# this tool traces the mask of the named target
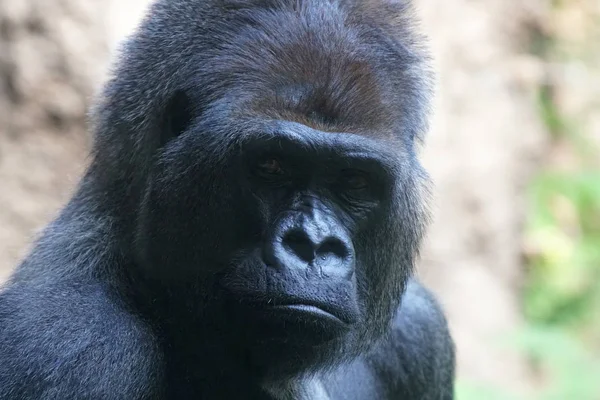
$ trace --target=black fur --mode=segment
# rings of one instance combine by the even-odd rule
[[[428,216],[426,204],[428,180],[415,151],[427,127],[431,74],[408,0],[158,0],[136,34],[126,43],[123,55],[94,112],[95,138],[91,163],[76,193],[55,221],[51,223],[0,294],[0,399],[371,399],[444,400],[453,399],[454,349],[443,314],[433,297],[411,277]]]

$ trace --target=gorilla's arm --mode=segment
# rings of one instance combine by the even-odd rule
[[[358,359],[349,366],[340,370],[326,386],[331,398],[350,399],[381,398],[432,400],[453,400],[453,384],[455,364],[454,347],[442,309],[432,294],[415,279],[410,279],[402,304],[395,318],[392,331],[389,336],[378,345],[367,355]]]
[[[161,365],[155,339],[144,324],[125,311],[102,284],[87,282],[55,282],[36,280],[25,283],[16,282],[4,288],[0,294],[0,399],[36,399],[40,400],[61,399],[160,399]]]

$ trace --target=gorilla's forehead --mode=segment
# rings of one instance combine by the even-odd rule
[[[247,23],[217,51],[213,64],[220,74],[235,85],[239,91],[252,96],[252,109],[276,118],[295,121],[326,131],[362,129],[371,129],[383,137],[395,118],[399,108],[397,102],[397,86],[392,72],[382,65],[386,56],[369,45],[369,36],[343,23],[347,17],[341,10],[329,3],[329,7],[318,6],[319,15],[313,15],[310,7],[293,11],[287,9],[262,13],[254,11],[252,24]]]
[[[286,79],[294,79],[295,74],[282,75],[283,82],[275,83],[255,93],[252,109],[267,116],[283,120],[294,121],[325,132],[365,132],[369,131],[378,136],[388,136],[383,133],[391,129],[393,111],[386,107],[379,88],[379,84],[375,82],[366,65],[362,73],[351,67],[346,70],[342,69],[334,72],[329,72],[329,77],[304,77],[302,82],[285,82]],[[315,64],[315,70],[319,71],[319,66]]]

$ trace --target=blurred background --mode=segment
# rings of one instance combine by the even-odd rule
[[[415,0],[432,47],[439,79],[433,124],[422,156],[435,181],[435,222],[430,231],[418,274],[437,293],[446,310],[458,349],[458,400],[600,400],[600,0]],[[148,0],[0,0],[0,281],[5,279],[28,249],[33,238],[67,200],[86,163],[90,137],[86,129],[86,111],[102,83],[115,50],[143,14]]]

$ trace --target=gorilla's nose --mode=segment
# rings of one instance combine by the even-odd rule
[[[283,270],[305,270],[311,267],[327,276],[341,276],[348,277],[352,274],[354,267],[354,254],[351,242],[342,235],[337,234],[331,229],[318,229],[310,224],[304,224],[296,226],[283,229],[276,234],[272,242],[267,244],[266,260],[268,264]]]
[[[311,238],[305,231],[296,229],[285,233],[282,239],[282,247],[289,253],[308,263],[311,263],[318,259],[325,260],[329,258],[343,260],[348,256],[348,249],[341,239],[333,236],[329,236],[325,237],[321,240]]]

